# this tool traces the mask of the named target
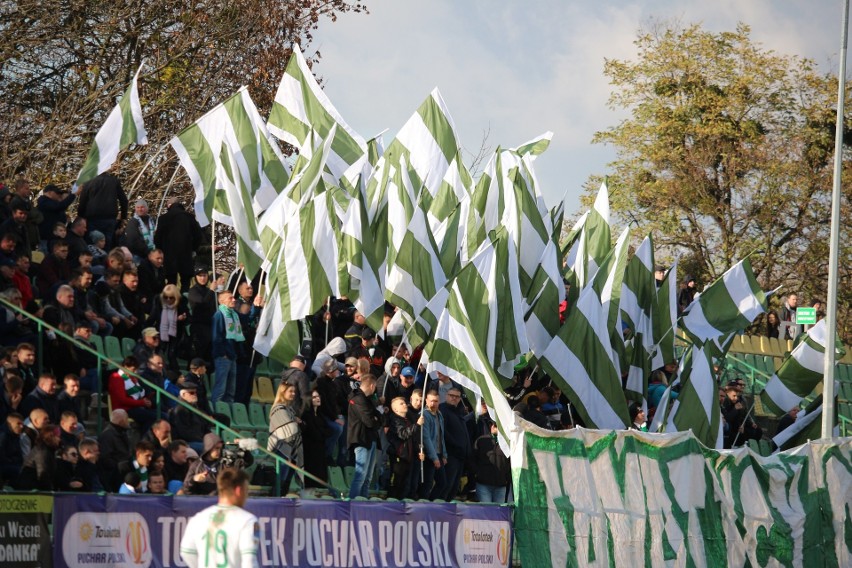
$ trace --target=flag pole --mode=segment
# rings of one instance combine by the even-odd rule
[[[217,276],[216,271],[215,259],[216,233],[216,222],[214,217],[211,221],[211,271],[213,275],[214,283]]]
[[[165,204],[167,196],[176,176],[181,168],[176,167],[174,172],[169,181],[164,192],[159,209],[158,208],[157,219],[161,216],[163,208]]]
[[[824,358],[822,438],[828,438],[832,436],[834,424],[835,404],[835,388],[834,383],[836,351],[835,347],[836,335],[838,260],[843,142],[845,97],[846,61],[848,38],[849,0],[845,0],[843,14],[841,35],[842,39],[839,64],[838,81],[838,96],[835,133],[835,147],[830,235],[830,245],[826,318],[826,334]]]

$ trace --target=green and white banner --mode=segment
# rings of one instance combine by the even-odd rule
[[[703,447],[690,432],[656,435],[633,431],[596,431],[580,429],[552,433],[525,423],[517,437],[512,458],[516,508],[514,517],[516,542],[525,566],[693,566],[697,567],[748,566],[852,566],[852,438],[837,438],[810,443],[770,457],[760,457],[746,449],[719,451]]]

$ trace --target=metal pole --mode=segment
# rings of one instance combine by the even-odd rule
[[[216,234],[216,223],[215,218],[211,220],[211,271],[213,275],[214,283],[217,276],[216,272],[215,261]]]
[[[170,145],[169,143],[166,143],[146,162],[141,170],[137,176],[132,183],[128,191],[128,197],[131,197],[139,181],[144,173],[157,157],[161,155]]]
[[[167,196],[176,176],[180,170],[180,168],[176,167],[174,172],[169,181],[163,195],[159,209],[158,208],[157,219],[161,216],[166,200]]]
[[[841,31],[842,42],[840,54],[840,68],[838,74],[838,97],[836,121],[835,151],[830,232],[830,247],[826,317],[826,338],[824,360],[822,438],[831,438],[834,426],[835,404],[834,380],[836,351],[835,347],[836,335],[837,287],[840,212],[844,118],[846,66],[846,59],[848,38],[849,0],[845,0]]]

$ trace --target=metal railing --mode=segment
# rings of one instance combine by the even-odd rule
[[[162,398],[164,396],[177,404],[201,417],[215,428],[217,435],[226,432],[233,434],[237,438],[241,436],[240,432],[229,427],[210,416],[136,373],[132,372],[121,366],[121,362],[115,361],[34,315],[0,297],[0,305],[36,323],[37,343],[37,368],[40,374],[43,370],[42,356],[44,352],[44,334],[47,329],[74,346],[96,356],[98,363],[96,386],[98,395],[97,416],[98,433],[102,432],[103,394],[102,372],[110,368],[119,369],[136,378],[155,393],[155,404],[159,418]],[[258,447],[259,452],[273,459],[275,466],[276,480],[274,484],[276,496],[280,496],[281,467],[287,466],[293,469],[296,473],[309,478],[328,488],[331,493],[338,496],[345,495],[344,490],[336,488],[290,461],[264,448]]]

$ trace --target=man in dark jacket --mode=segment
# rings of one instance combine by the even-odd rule
[[[23,416],[17,413],[11,413],[6,417],[5,422],[0,428],[0,484],[13,485],[17,479],[23,464],[23,453],[20,440],[24,429],[24,421]]]
[[[188,291],[193,274],[193,253],[205,243],[204,235],[195,217],[185,209],[176,199],[172,198],[169,202],[167,211],[158,221],[154,241],[156,246],[164,251],[165,259],[165,270],[167,281],[173,284],[177,284],[177,276],[180,275],[180,285],[182,293]]]
[[[105,488],[110,491],[116,491],[121,484],[122,480],[118,475],[118,464],[132,459],[133,452],[129,438],[129,417],[126,411],[122,409],[117,409],[112,412],[110,424],[103,430],[98,438],[100,446],[100,457],[98,461],[98,466],[100,473],[100,478]]]
[[[387,437],[389,462],[392,472],[388,497],[399,499],[408,498],[409,475],[412,467],[415,463],[419,463],[415,456],[419,453],[419,431],[425,420],[422,415],[413,420],[413,416],[409,417],[409,408],[407,402],[401,397],[396,397],[391,402],[391,412],[389,416]]]
[[[440,404],[439,408],[444,417],[448,461],[445,468],[446,490],[443,500],[450,501],[454,499],[458,491],[465,464],[471,454],[471,443],[469,431],[467,424],[473,414],[466,414],[465,408],[461,401],[461,391],[456,388],[448,390],[446,402]]]
[[[27,226],[28,204],[21,201],[13,201],[11,208],[12,212],[11,217],[0,225],[0,235],[15,234],[16,244],[15,251],[18,253],[31,251],[32,247]]]
[[[496,424],[490,420],[490,433],[482,435],[474,443],[476,471],[476,488],[477,500],[482,503],[502,503],[506,502],[507,489],[511,479],[511,472],[509,460],[498,445],[496,439],[498,430]]]
[[[353,391],[349,400],[347,439],[350,450],[354,450],[355,456],[355,471],[350,489],[349,498],[353,499],[358,496],[369,497],[369,490],[376,459],[377,444],[379,440],[379,430],[382,424],[382,417],[373,402],[372,398],[376,388],[376,377],[368,374],[361,377],[360,386]]]
[[[55,225],[59,223],[67,224],[67,210],[77,196],[52,184],[48,184],[43,190],[42,195],[38,197],[36,208],[41,212],[43,219],[39,226],[39,233],[41,241],[48,241],[53,238],[53,230]]]
[[[136,201],[134,208],[135,213],[129,220],[125,232],[126,239],[125,244],[131,252],[137,265],[149,252],[155,248],[154,241],[154,235],[156,227],[156,221],[150,216],[147,201],[140,199]]]
[[[52,424],[58,424],[60,416],[59,407],[59,403],[56,393],[56,378],[51,373],[43,373],[39,376],[36,388],[25,397],[21,405],[21,411],[22,415],[27,416],[35,409],[40,408],[46,411]]]
[[[118,219],[126,219],[128,214],[128,200],[119,180],[116,176],[108,172],[104,172],[93,179],[85,183],[80,193],[80,199],[78,209],[78,214],[87,219],[89,231],[98,230],[106,236],[106,250],[110,250],[114,244],[114,237]]]
[[[181,405],[176,405],[169,413],[169,419],[175,439],[184,440],[199,453],[203,453],[203,439],[210,429],[209,424],[203,417]],[[185,381],[180,388],[180,399],[186,404],[198,409],[197,384]]]

